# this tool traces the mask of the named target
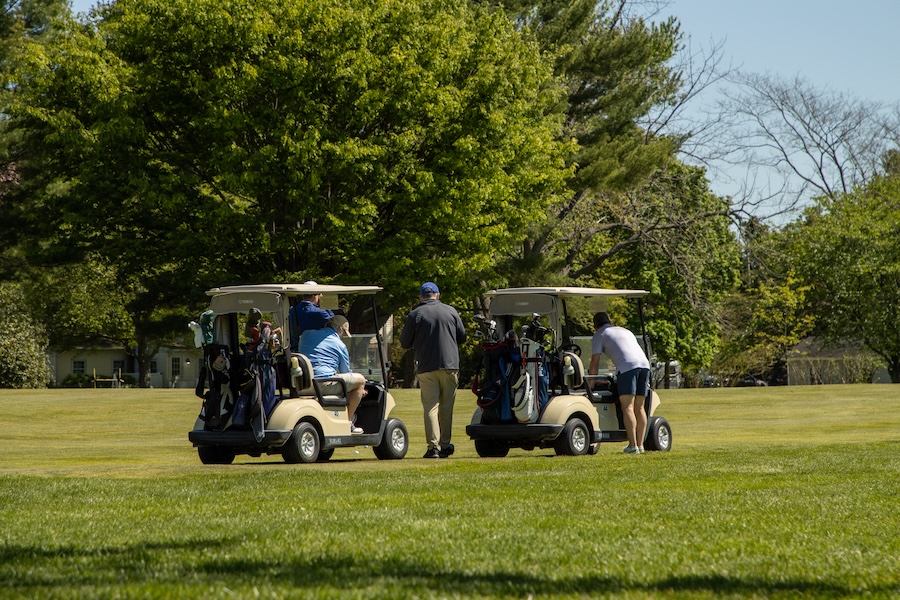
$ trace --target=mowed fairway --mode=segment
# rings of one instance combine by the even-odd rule
[[[5,598],[846,598],[897,598],[900,586],[900,385],[662,391],[661,411],[673,426],[673,452],[623,456],[622,444],[604,445],[597,456],[557,457],[550,451],[513,451],[505,459],[479,459],[463,430],[476,403],[468,391],[459,392],[454,433],[457,454],[446,460],[421,460],[425,445],[417,390],[395,390],[396,412],[410,430],[411,450],[403,461],[377,461],[369,448],[339,449],[328,464],[285,465],[280,457],[240,458],[231,466],[202,466],[186,437],[200,405],[192,390],[0,390],[0,557],[0,597]]]

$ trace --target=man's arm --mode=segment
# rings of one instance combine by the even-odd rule
[[[455,317],[456,325],[456,339],[457,345],[462,345],[466,340],[466,331],[458,312],[454,311],[456,313]]]
[[[351,372],[349,352],[347,346],[341,341],[337,344],[339,357],[337,373],[347,373]]]
[[[412,347],[414,340],[414,317],[413,313],[410,313],[405,320],[400,336],[400,344],[403,349],[408,349]]]
[[[588,372],[589,375],[597,375],[599,368],[600,354],[592,354],[592,355]]]

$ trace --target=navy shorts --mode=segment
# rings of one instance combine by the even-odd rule
[[[646,397],[649,393],[649,380],[650,370],[646,368],[636,368],[617,375],[617,389],[620,396],[625,395],[633,395]]]

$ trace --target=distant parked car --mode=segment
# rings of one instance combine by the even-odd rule
[[[738,387],[764,387],[768,385],[765,381],[754,376],[748,375],[739,380],[735,385]]]

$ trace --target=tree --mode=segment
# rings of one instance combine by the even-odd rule
[[[900,383],[900,288],[900,191],[900,174],[890,173],[884,176],[876,176],[868,183],[851,192],[834,198],[819,198],[815,206],[806,211],[804,220],[791,226],[788,232],[795,244],[794,263],[798,273],[810,290],[808,297],[818,318],[816,332],[834,345],[857,341],[883,359],[894,383]]]
[[[41,325],[26,308],[27,304],[20,286],[9,283],[0,283],[0,303],[4,308],[4,318],[0,324],[0,388],[45,388],[51,379],[50,371],[46,356],[47,336]]]
[[[679,106],[697,90],[684,88],[683,72],[671,62],[680,50],[681,33],[675,18],[652,24],[638,13],[647,5],[630,1],[580,2],[509,0],[503,5],[556,59],[556,74],[567,82],[566,133],[578,141],[578,147],[569,159],[575,169],[569,183],[572,193],[551,206],[547,218],[533,224],[520,249],[508,259],[501,272],[513,284],[579,281],[585,284],[643,286],[664,295],[651,301],[670,308],[680,306],[677,326],[656,321],[657,349],[674,359],[676,337],[685,340],[680,358],[696,366],[709,361],[715,338],[714,298],[732,287],[733,277],[707,279],[699,273],[734,269],[722,265],[734,259],[735,243],[726,233],[731,211],[727,201],[711,196],[702,169],[685,168],[675,157],[685,137],[664,135],[673,115],[663,109]],[[702,88],[701,75],[694,73],[689,84]],[[695,333],[710,343],[698,343]]]
[[[672,139],[650,133],[637,124],[653,107],[675,99],[680,76],[665,64],[674,56],[680,34],[674,18],[655,25],[629,13],[630,2],[564,2],[553,0],[534,2],[511,0],[503,4],[519,25],[539,41],[546,52],[555,57],[556,75],[566,82],[568,94],[565,110],[565,134],[579,143],[568,159],[574,168],[568,187],[573,191],[551,206],[547,217],[533,224],[523,244],[510,259],[504,273],[517,284],[551,278],[568,280],[591,276],[610,256],[638,242],[643,231],[649,235],[653,229],[642,224],[643,206],[631,203],[622,195],[645,185],[651,175],[672,160],[677,146]]]
[[[900,113],[892,115],[884,103],[860,100],[845,92],[816,88],[799,76],[787,81],[771,75],[745,74],[731,77],[735,87],[721,101],[720,121],[728,123],[731,134],[722,140],[729,150],[724,162],[744,169],[754,177],[755,190],[749,190],[741,208],[758,216],[775,215],[801,208],[819,196],[834,199],[853,190],[881,172],[880,163],[886,151],[900,144]]]
[[[611,261],[618,274],[605,280],[612,282],[629,281],[652,292],[647,301],[647,329],[654,342],[654,349],[660,361],[666,363],[678,359],[687,375],[694,374],[709,364],[718,348],[721,322],[720,303],[738,284],[740,263],[739,247],[728,218],[728,200],[710,193],[704,169],[672,163],[667,170],[656,172],[646,187],[629,195],[643,195],[634,204],[644,204],[646,227],[655,229],[654,233],[641,238],[641,242],[622,252],[620,257]],[[702,226],[695,221],[700,214],[705,215]]]
[[[538,219],[564,181],[566,144],[559,141],[559,121],[549,110],[560,94],[535,45],[519,36],[504,18],[459,0],[390,1],[122,0],[100,7],[97,19],[87,23],[65,22],[63,34],[46,43],[28,44],[14,82],[17,91],[7,109],[24,140],[18,145],[23,181],[16,198],[4,200],[2,208],[21,224],[12,243],[28,250],[31,261],[60,262],[94,254],[115,268],[119,287],[132,291],[128,304],[139,344],[151,349],[174,315],[190,315],[208,285],[284,278],[378,282],[402,296],[425,277],[462,292],[471,287],[472,272],[486,269],[495,253],[509,248],[524,225]]]

